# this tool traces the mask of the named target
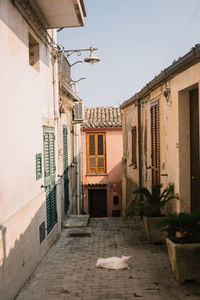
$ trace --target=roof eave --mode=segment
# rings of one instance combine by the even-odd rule
[[[157,76],[152,80],[143,88],[139,91],[139,93],[134,94],[132,97],[125,101],[120,105],[120,109],[124,109],[138,100],[143,98],[150,94],[151,92],[170,79],[174,77],[180,73],[184,71],[195,64],[200,61],[200,45],[198,44],[190,50],[190,51],[177,61],[164,70]]]

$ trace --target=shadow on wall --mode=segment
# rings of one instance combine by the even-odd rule
[[[52,246],[56,239],[57,235],[55,234],[51,234],[40,243],[40,232],[39,227],[42,222],[44,222],[44,213],[46,210],[46,203],[44,202],[32,218],[30,218],[30,222],[27,220],[26,209],[22,209],[17,215],[11,217],[12,220],[8,224],[7,228],[1,225],[0,234],[1,232],[0,241],[0,300],[11,300],[16,296],[24,284],[49,248]],[[18,235],[18,231],[20,235],[13,243],[12,240]],[[10,250],[7,250],[10,244],[14,244]],[[57,230],[57,226],[56,225],[52,231]],[[27,222],[29,226],[25,226]],[[46,229],[44,235],[46,236]],[[45,224],[46,226],[46,219]]]
[[[8,47],[12,54],[16,56],[16,52],[19,52],[19,40],[23,43],[26,48],[27,46],[27,57],[29,56],[28,43],[28,35],[30,30],[30,26],[26,23],[25,19],[23,18],[18,10],[15,5],[13,5],[11,1],[0,1],[0,18],[5,25],[9,28],[11,32],[8,35]],[[40,59],[45,65],[49,67],[50,65],[49,54],[48,56],[49,51],[47,47],[46,46],[46,51],[43,53],[40,52]],[[40,39],[38,37],[38,43],[42,43]],[[26,33],[25,29],[27,25],[27,31]],[[15,35],[15,39],[13,35],[13,33]]]
[[[108,177],[106,179],[104,178],[101,179],[98,183],[102,184],[105,183],[105,179],[107,184],[109,181],[110,183],[119,184],[122,182],[122,169],[121,162],[120,162],[117,164],[111,169],[109,173],[107,173]]]

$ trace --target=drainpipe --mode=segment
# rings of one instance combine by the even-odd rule
[[[139,167],[138,165],[139,169],[139,188],[143,187],[142,186],[142,149],[141,132],[141,106],[140,99],[138,99],[138,107],[137,105],[138,109],[138,153]]]
[[[75,130],[76,138],[76,160],[77,158],[76,167],[76,177],[77,191],[76,195],[77,203],[77,212],[79,216],[80,214],[80,124],[76,124]]]
[[[59,136],[61,124],[60,125],[59,110],[59,82],[60,76],[59,76],[57,59],[55,57],[52,63],[52,67],[53,87],[53,99],[54,113],[55,127],[55,131],[57,134],[57,149],[59,149]],[[58,228],[58,232],[61,232],[61,205],[59,197],[56,197],[57,201],[57,210]],[[54,28],[52,31],[52,37],[56,45],[57,41],[57,32]],[[59,165],[58,156],[56,154],[55,158],[57,167]],[[56,168],[56,177],[57,179],[58,169],[58,168]]]
[[[77,214],[80,215],[81,211],[80,195],[81,191],[80,186],[80,143],[80,124],[76,124],[75,127],[76,146],[76,155],[75,153],[76,159],[76,200],[77,210]],[[78,92],[77,83],[75,82],[73,83],[75,90],[75,95],[78,96]]]

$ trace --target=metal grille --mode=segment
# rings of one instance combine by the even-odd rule
[[[73,232],[69,233],[69,236],[72,237],[91,237],[91,233],[79,232],[74,232],[72,233]]]

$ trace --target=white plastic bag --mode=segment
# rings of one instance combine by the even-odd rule
[[[121,258],[119,257],[115,257],[105,258],[100,258],[97,260],[96,267],[108,269],[112,269],[116,270],[123,269],[129,269],[128,262],[131,257],[132,256],[122,256]]]

